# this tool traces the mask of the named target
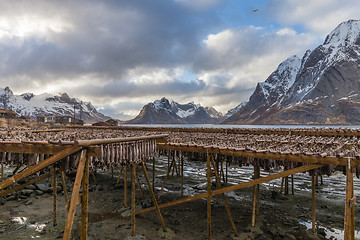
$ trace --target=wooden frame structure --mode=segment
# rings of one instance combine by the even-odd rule
[[[69,240],[70,237],[77,204],[81,204],[81,240],[87,240],[88,218],[88,194],[90,157],[98,157],[101,145],[108,144],[149,140],[155,140],[159,142],[166,142],[167,135],[154,135],[152,136],[147,136],[123,138],[100,139],[88,140],[80,140],[73,142],[62,142],[32,141],[14,141],[0,142],[0,152],[13,153],[40,154],[52,155],[36,164],[25,168],[24,170],[0,182],[0,197],[3,197],[12,192],[20,190],[27,186],[35,183],[47,178],[51,177],[52,182],[54,199],[53,204],[53,226],[57,224],[56,217],[56,209],[57,205],[56,200],[56,174],[62,172],[62,179],[64,190],[66,193],[65,176],[63,169],[56,169],[55,164],[67,157],[76,154],[80,154],[78,165],[76,169],[76,175],[70,201],[68,203],[68,212],[64,231],[63,240]],[[35,173],[39,173],[47,167],[51,167],[51,172],[40,176],[19,186],[9,189],[5,189],[16,183]],[[132,164],[133,174],[136,164]],[[80,189],[82,185],[82,192],[80,195]],[[67,198],[67,193],[64,197]],[[147,170],[143,168],[145,172]]]
[[[0,183],[0,196],[5,196],[13,191],[20,190],[24,187],[52,176],[54,203],[54,225],[56,225],[56,174],[61,172],[64,187],[65,177],[63,169],[56,169],[55,164],[66,157],[75,154],[80,154],[71,199],[68,203],[68,212],[63,239],[70,239],[71,232],[76,206],[81,203],[81,240],[87,239],[87,224],[89,171],[90,157],[98,156],[102,145],[122,142],[137,141],[151,139],[157,139],[157,150],[200,153],[206,156],[206,167],[207,191],[198,195],[187,197],[171,202],[158,204],[154,191],[154,179],[155,159],[153,159],[153,174],[151,183],[144,162],[130,164],[131,168],[131,187],[132,191],[131,200],[131,217],[132,229],[131,234],[135,236],[135,219],[136,215],[155,210],[162,225],[164,231],[167,231],[160,209],[204,198],[207,198],[207,227],[208,238],[211,239],[211,200],[213,196],[221,195],[232,227],[235,235],[238,235],[226,198],[225,193],[239,189],[253,186],[253,196],[251,225],[255,226],[256,216],[259,212],[259,184],[276,179],[288,177],[298,173],[309,171],[328,165],[337,165],[346,166],[347,178],[344,223],[344,240],[354,239],[355,223],[355,216],[354,212],[356,200],[353,188],[353,173],[355,167],[360,167],[360,158],[355,158],[337,156],[267,152],[246,149],[196,145],[192,144],[170,143],[165,142],[167,135],[155,135],[139,137],[81,140],[70,142],[38,141],[34,142],[24,141],[14,141],[0,142],[0,152],[40,154],[46,154],[52,156],[1,182]],[[215,155],[233,156],[246,158],[276,160],[280,161],[297,162],[304,165],[294,168],[286,169],[282,172],[264,177],[260,177],[260,168],[254,161],[254,180],[226,187],[221,186],[219,166],[214,159]],[[360,136],[360,131],[345,131],[330,130],[321,132],[313,130],[287,130],[281,129],[277,130],[227,129],[180,129],[186,132],[212,132],[247,134],[307,135],[312,136]],[[138,166],[142,167],[154,206],[139,210],[135,210],[135,182],[138,178],[136,172]],[[46,168],[51,166],[51,172],[11,189],[5,189],[14,183]],[[312,175],[312,230],[315,231],[316,224],[315,199],[315,175]],[[183,158],[181,157],[180,162],[176,163],[176,158],[168,167],[168,174],[171,169],[172,164],[179,164],[180,166],[181,185],[183,185]],[[149,131],[179,131],[179,128],[148,128]],[[216,177],[216,189],[211,189],[211,177]],[[126,183],[128,166],[124,165],[124,183]],[[144,128],[135,128],[123,127],[127,130],[144,130]],[[125,190],[124,203],[127,204],[127,196]],[[111,128],[95,127],[95,129],[113,129]],[[120,127],[115,127],[114,129],[123,129]],[[82,194],[79,193],[82,185]]]

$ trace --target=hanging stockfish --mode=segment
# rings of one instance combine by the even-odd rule
[[[111,158],[110,159],[112,168],[115,164],[115,148],[114,144],[109,145],[111,146]]]

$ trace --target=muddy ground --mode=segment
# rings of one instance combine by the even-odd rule
[[[280,181],[276,180],[266,184],[261,184],[260,197],[260,214],[256,219],[256,226],[251,228],[252,196],[252,187],[239,190],[226,194],[239,236],[235,237],[228,219],[222,199],[217,200],[213,196],[212,207],[212,239],[342,239],[343,217],[344,211],[345,177],[338,173],[328,178],[324,176],[324,184],[317,187],[316,215],[317,219],[317,233],[313,234],[311,230],[311,179],[307,174],[295,174],[295,195],[285,196],[279,193]],[[89,223],[88,240],[111,239],[183,239],[192,240],[207,239],[207,231],[206,198],[168,208],[161,209],[166,225],[170,229],[167,234],[163,234],[161,225],[155,211],[136,216],[136,237],[130,237],[131,233],[130,208],[124,208],[124,189],[123,180],[116,185],[117,175],[120,171],[115,169],[113,179],[110,171],[99,171],[96,175],[97,185],[90,177],[89,210]],[[49,180],[45,180],[40,183],[31,186],[8,197],[0,200],[0,239],[62,239],[66,215],[63,193],[60,186],[58,197],[57,226],[52,227],[52,191]],[[185,176],[184,195],[188,196],[200,193],[206,192],[205,164],[201,162],[185,162]],[[163,194],[158,203],[168,202],[180,198],[180,177],[175,175],[169,177]],[[229,185],[251,179],[252,173],[252,167],[238,167],[232,164],[229,169]],[[156,193],[158,193],[164,178],[167,165],[167,159],[162,157],[157,159],[156,172]],[[150,196],[142,172],[139,168],[139,175],[146,198],[142,200],[137,188],[137,208],[152,206]],[[78,208],[73,227],[72,239],[79,239],[80,225]],[[130,195],[131,187],[130,174],[128,174],[128,203],[130,207]],[[74,176],[68,175],[68,186],[70,190]],[[357,194],[358,180],[355,178],[355,195]],[[12,169],[7,167],[6,175],[10,175]],[[359,214],[360,209],[356,208],[355,217]],[[270,174],[262,171],[260,175],[265,176]],[[151,168],[149,164],[149,175],[151,176]],[[357,227],[357,238],[359,236]],[[58,181],[60,185],[60,176]]]

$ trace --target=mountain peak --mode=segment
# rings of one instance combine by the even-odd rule
[[[144,106],[139,115],[132,120],[128,121],[130,123],[155,124],[180,124],[211,123],[218,123],[223,120],[223,116],[219,113],[213,108],[205,108],[198,104],[193,103],[195,102],[190,102],[186,104],[180,104],[174,101],[170,101],[164,97],[159,100],[156,100]]]
[[[110,118],[100,113],[98,113],[91,103],[86,103],[81,101],[74,98],[71,99],[68,94],[64,93],[60,95],[55,96],[45,93],[39,95],[35,95],[32,93],[24,93],[20,95],[14,95],[10,89],[11,88],[7,87],[3,89],[0,89],[0,108],[10,109],[23,116],[28,116],[32,119],[36,119],[36,117],[41,116],[49,115],[62,116],[74,116],[74,101],[81,106],[81,114],[79,108],[76,109],[76,117],[90,123],[104,120]]]
[[[340,46],[346,46],[354,44],[358,42],[359,41],[360,25],[360,20],[349,20],[345,22],[343,22],[336,27],[326,38],[323,45],[326,47],[327,46],[339,47]]]
[[[324,44],[320,45],[312,51],[307,51],[301,59],[297,57],[293,56],[284,61],[264,82],[258,84],[248,103],[227,119],[224,123],[231,124],[235,123],[244,124],[309,124],[313,123],[320,124],[328,123],[337,124],[360,124],[360,111],[360,84],[359,80],[360,72],[360,20],[350,20],[340,24],[326,37]]]

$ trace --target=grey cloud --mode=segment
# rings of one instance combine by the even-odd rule
[[[92,0],[84,2],[62,1],[52,2],[52,5],[43,1],[35,1],[44,3],[45,8],[40,4],[35,4],[32,8],[35,14],[43,14],[44,8],[49,9],[53,8],[53,12],[58,8],[62,9],[62,14],[73,27],[62,33],[51,32],[49,38],[34,37],[27,39],[20,45],[0,45],[2,54],[0,59],[3,63],[1,70],[1,75],[23,74],[36,77],[39,81],[49,75],[61,75],[72,79],[85,74],[97,74],[103,78],[121,79],[129,70],[139,66],[146,67],[173,67],[188,63],[196,56],[204,29],[211,27],[217,20],[206,13],[199,15],[184,7],[171,1],[154,0],[150,1],[108,1],[104,2]],[[9,15],[18,13],[7,9]]]

